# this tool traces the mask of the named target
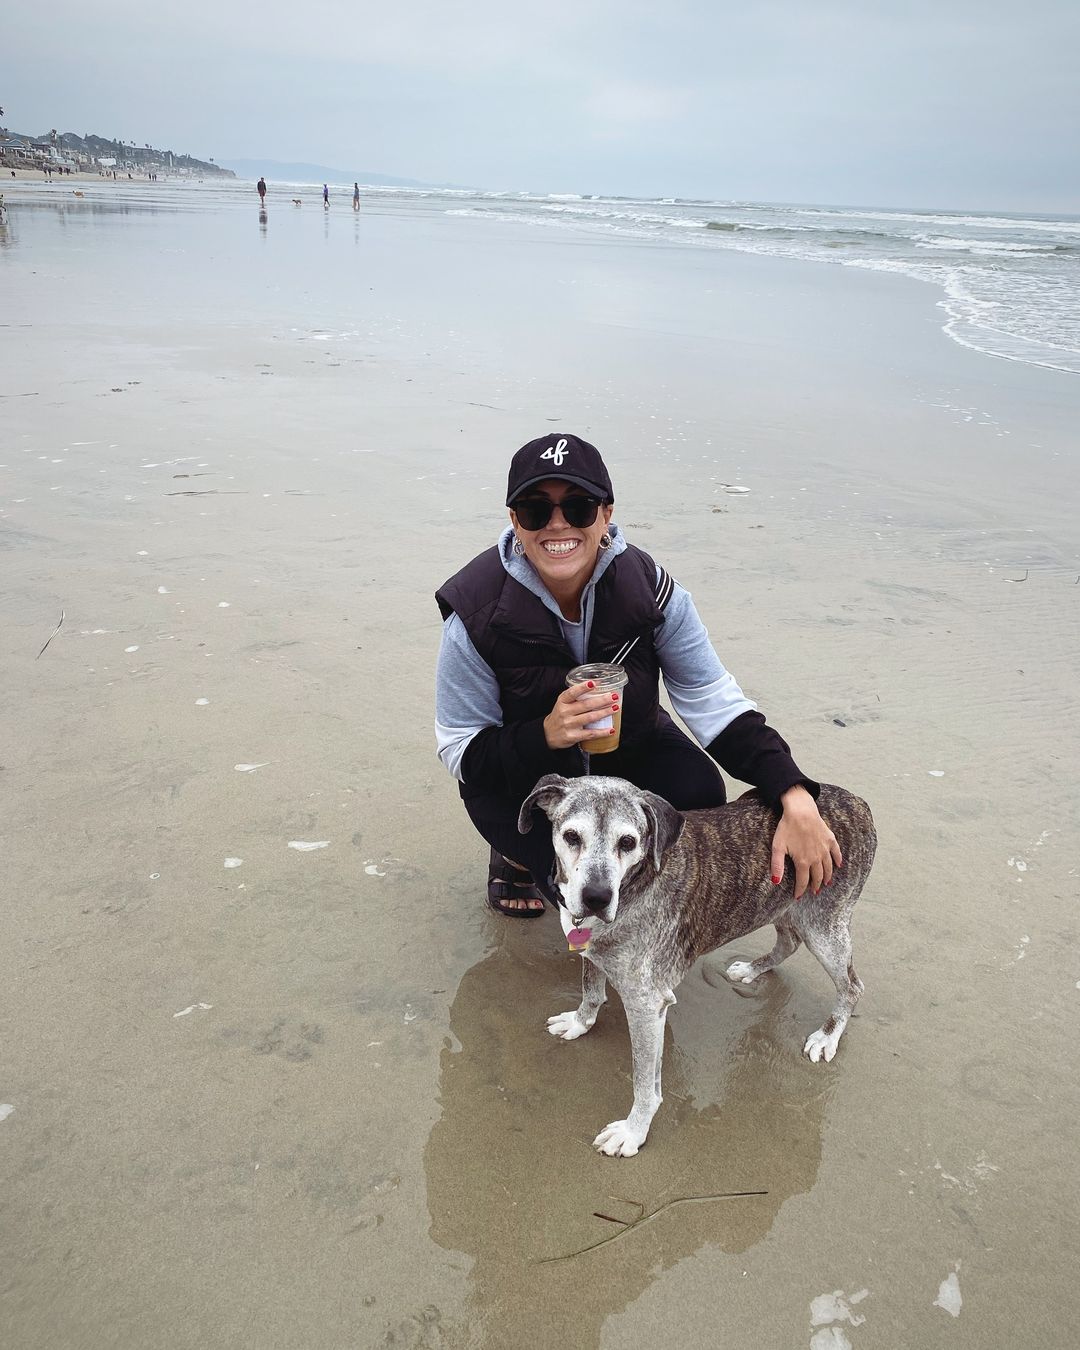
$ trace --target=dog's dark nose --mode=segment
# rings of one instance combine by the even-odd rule
[[[581,900],[585,908],[593,914],[605,908],[610,904],[612,897],[610,888],[598,886],[586,886],[581,889]]]

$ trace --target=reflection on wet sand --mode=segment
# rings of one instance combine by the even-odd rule
[[[785,1200],[812,1188],[820,1165],[823,1116],[831,1079],[801,1058],[786,1008],[792,987],[784,973],[767,977],[757,1000],[740,1002],[691,973],[669,1023],[664,1069],[665,1100],[643,1153],[630,1160],[603,1159],[590,1146],[601,1125],[625,1114],[631,1095],[629,1042],[622,1007],[612,998],[590,1035],[570,1045],[543,1034],[546,1014],[577,1003],[577,962],[554,952],[532,953],[525,937],[515,933],[464,976],[450,1012],[451,1027],[460,1045],[443,1050],[440,1081],[442,1115],[424,1152],[432,1236],[441,1246],[473,1257],[471,1297],[460,1345],[596,1347],[606,1317],[629,1306],[664,1271],[707,1244],[735,1254],[765,1238]],[[761,1190],[765,1195],[672,1204],[673,1200]],[[746,1025],[736,1039],[727,1039],[738,1022]],[[655,1216],[626,1229],[641,1214]],[[704,1085],[720,1072],[716,1089]]]

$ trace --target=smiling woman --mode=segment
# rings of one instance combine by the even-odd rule
[[[511,460],[506,501],[511,523],[495,546],[477,557],[441,587],[436,596],[444,621],[437,680],[436,726],[440,759],[456,778],[471,821],[491,846],[486,903],[497,912],[521,918],[542,915],[545,900],[561,903],[549,830],[517,831],[519,807],[540,777],[551,772],[574,778],[588,772],[588,754],[598,752],[621,723],[617,747],[605,754],[605,774],[626,779],[685,810],[721,805],[727,794],[716,763],[754,787],[781,813],[771,856],[773,881],[780,884],[787,854],[795,863],[795,894],[829,883],[840,850],[814,805],[819,786],[797,768],[783,739],[768,725],[717,658],[689,594],[613,524],[614,494],[606,464],[595,447],[573,435],[550,435],[527,443]],[[612,693],[587,679],[565,687],[567,672],[584,662],[614,663],[622,666],[626,683]],[[660,675],[673,705],[704,751],[679,729],[659,704]]]

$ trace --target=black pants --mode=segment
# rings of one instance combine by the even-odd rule
[[[660,725],[652,736],[632,747],[593,757],[590,768],[593,774],[622,778],[660,796],[682,811],[720,806],[727,800],[724,782],[716,763],[662,713]],[[538,888],[554,903],[558,902],[550,882],[554,860],[550,825],[541,811],[532,811],[533,828],[523,835],[517,828],[521,803],[495,793],[466,797],[464,803],[473,824],[484,839],[505,857],[527,867]]]

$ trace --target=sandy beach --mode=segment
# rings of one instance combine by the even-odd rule
[[[898,275],[492,223],[387,194],[354,213],[274,194],[266,221],[243,190],[209,200],[192,186],[87,184],[85,199],[18,182],[0,236],[2,614],[0,768],[5,820],[5,978],[0,983],[0,1340],[20,1350],[258,1347],[639,1350],[661,1343],[843,1349],[1070,1347],[1077,1315],[1078,891],[1080,377],[970,351],[945,337],[935,288]],[[852,788],[872,804],[881,848],[852,927],[864,996],[833,1064],[812,1066],[799,1051],[833,999],[825,973],[803,952],[740,998],[719,972],[772,945],[768,930],[704,960],[686,980],[668,1022],[664,1104],[639,1158],[601,1159],[588,1145],[630,1102],[630,1047],[617,999],[584,1041],[556,1043],[544,1019],[577,1003],[579,969],[552,914],[533,925],[497,919],[481,903],[486,854],[433,750],[434,588],[498,535],[509,454],[552,427],[575,431],[602,448],[616,484],[616,522],[692,592],[721,657],[816,777]]]

